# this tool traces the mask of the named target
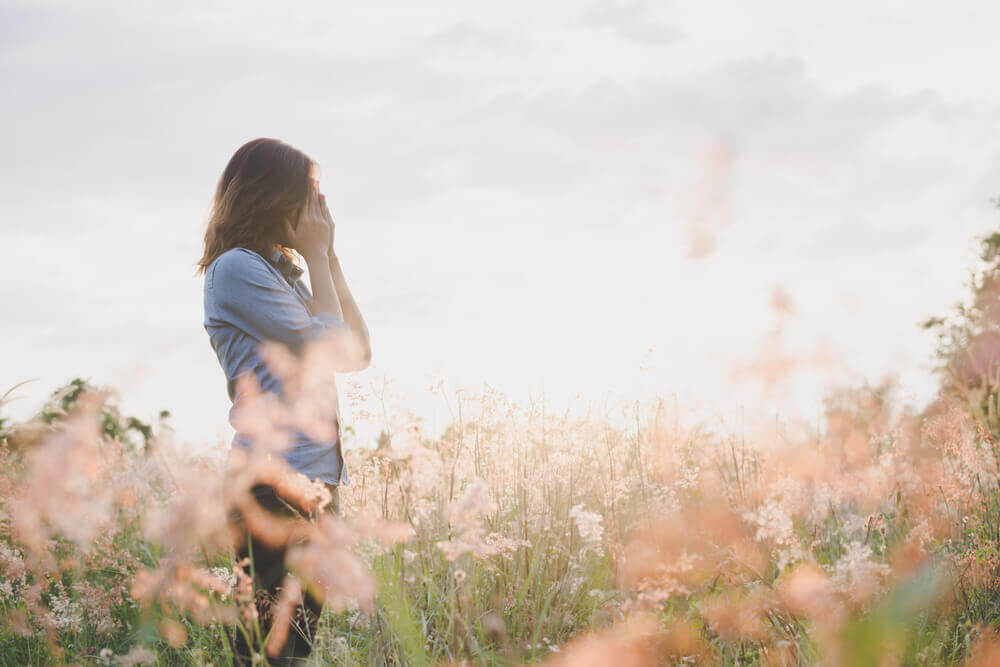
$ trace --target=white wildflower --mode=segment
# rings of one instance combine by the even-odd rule
[[[570,509],[569,515],[574,521],[581,538],[587,546],[599,546],[603,537],[603,528],[601,524],[602,517],[599,513],[590,512],[585,510],[583,504],[579,504]]]

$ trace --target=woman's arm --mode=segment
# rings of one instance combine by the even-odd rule
[[[313,298],[313,313],[329,312],[335,315],[340,319],[345,319],[342,307],[333,280],[331,265],[326,248],[308,250],[303,256],[308,267],[310,281]]]
[[[338,256],[334,253],[329,253],[328,258],[329,270],[335,285],[336,290],[342,309],[341,318],[349,325],[351,330],[355,335],[360,346],[360,360],[363,365],[359,370],[367,368],[371,360],[371,353],[370,336],[367,326],[358,306],[347,284]]]
[[[295,226],[286,220],[285,227],[285,238],[305,259],[309,272],[313,299],[312,310],[314,314],[329,313],[346,324],[350,335],[338,338],[342,345],[338,355],[342,371],[362,370],[369,366],[371,355],[368,331],[345,281],[333,248],[335,224],[325,202],[325,197],[317,191],[313,191]],[[340,303],[343,297],[345,307]]]
[[[338,314],[348,325],[355,338],[358,366],[357,370],[362,370],[370,365],[371,355],[370,335],[367,326],[358,306],[348,286],[338,257],[334,249],[335,227],[335,222],[326,203],[325,195],[318,193],[318,203],[323,217],[329,226],[330,231],[328,244],[326,248],[326,261],[335,289],[338,307],[342,307]],[[312,260],[318,263],[321,259]],[[309,272],[312,273],[312,265]]]
[[[327,248],[311,249],[303,256],[308,267],[313,298],[313,313],[328,312],[345,322],[349,327],[352,335],[344,350],[346,357],[343,361],[342,372],[360,371],[370,366],[371,352],[367,327],[348,287],[336,255],[330,255]]]

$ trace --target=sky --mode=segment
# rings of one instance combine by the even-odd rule
[[[197,447],[230,439],[225,380],[203,326],[202,278],[195,273],[214,187],[232,152],[253,137],[277,137],[303,150],[321,165],[321,185],[336,221],[336,246],[346,278],[371,330],[373,362],[369,370],[337,378],[370,398],[390,381],[391,396],[434,432],[446,426],[450,414],[435,386],[449,391],[495,387],[521,402],[544,396],[556,408],[661,397],[729,419],[740,411],[813,417],[830,387],[897,376],[907,399],[922,405],[933,395],[932,336],[917,324],[962,300],[978,237],[1000,224],[1000,90],[992,84],[1000,6],[990,2],[536,2],[297,2],[293,8],[274,2],[47,2],[0,2],[0,79],[3,89],[0,165],[0,393],[27,379],[3,413],[21,418],[35,411],[51,392],[77,375],[118,390],[123,410],[149,420],[169,408],[178,438]],[[357,409],[346,418],[362,435],[378,421]]]

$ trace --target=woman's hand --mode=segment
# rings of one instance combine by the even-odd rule
[[[286,220],[284,224],[284,230],[289,246],[297,251],[306,259],[307,263],[312,259],[320,256],[327,257],[332,249],[333,239],[333,226],[328,220],[328,213],[325,209],[325,204],[321,204],[320,195],[317,191],[312,191],[295,225]]]

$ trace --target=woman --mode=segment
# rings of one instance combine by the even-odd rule
[[[369,365],[371,352],[368,329],[346,282],[334,245],[334,222],[319,187],[316,164],[301,151],[276,139],[258,138],[243,145],[233,154],[218,183],[204,241],[204,253],[197,266],[204,275],[204,325],[226,377],[228,394],[233,403],[228,417],[236,430],[232,446],[250,450],[255,442],[242,426],[248,422],[240,409],[250,403],[242,391],[250,372],[260,390],[285,399],[282,374],[266,364],[263,343],[280,344],[291,354],[300,357],[310,342],[336,339],[338,352],[331,369],[342,372],[361,370]],[[341,450],[341,427],[333,378],[333,440],[318,440],[300,429],[290,434],[291,445],[281,453],[290,466],[307,477],[325,483],[332,494],[331,510],[339,511],[338,485],[349,483]],[[273,600],[284,577],[284,549],[267,551],[259,547],[254,551],[255,585]],[[260,507],[275,514],[304,515],[308,514],[270,483],[258,483],[252,489]],[[291,636],[281,655],[308,655],[309,646]],[[307,264],[311,289],[307,287],[291,250],[297,251]],[[243,539],[237,542],[238,561],[251,552]],[[234,525],[244,531],[240,512],[229,512]],[[238,645],[237,655],[248,652]]]

